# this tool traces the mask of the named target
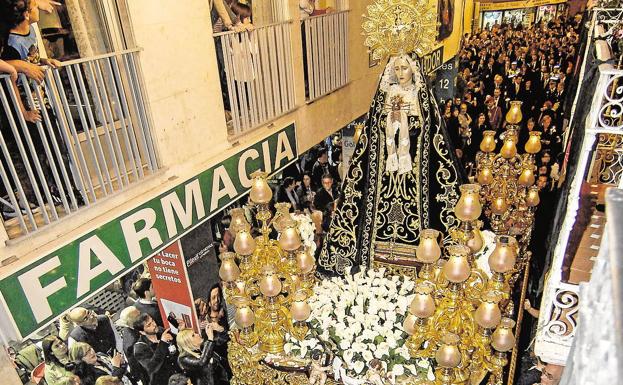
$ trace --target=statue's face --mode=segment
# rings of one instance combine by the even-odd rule
[[[406,85],[411,84],[413,80],[412,81],[413,73],[411,67],[407,60],[403,58],[397,58],[394,62],[394,70],[398,80],[399,84],[403,86]]]

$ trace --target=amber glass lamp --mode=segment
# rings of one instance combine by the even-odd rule
[[[514,157],[517,153],[516,143],[514,138],[512,136],[508,135],[504,138],[504,142],[500,151],[500,155],[506,159],[510,159]]]
[[[454,371],[461,363],[461,354],[458,347],[461,339],[456,334],[448,333],[442,337],[440,346],[437,350],[435,357],[438,366],[435,375],[438,384],[447,385],[453,384],[455,379]]]
[[[411,303],[410,308],[410,313],[420,319],[426,319],[430,317],[434,314],[435,310],[435,304],[432,296],[433,288],[431,285],[418,285],[415,290],[415,294],[414,298]]]
[[[496,131],[490,130],[485,130],[483,133],[483,138],[480,144],[480,150],[485,153],[489,153],[494,151],[496,146],[495,137]]]
[[[541,132],[537,131],[531,131],[529,134],[529,138],[525,145],[525,152],[532,155],[536,154],[541,151]]]
[[[522,120],[523,118],[521,108],[522,101],[511,101],[509,110],[506,115],[506,121],[510,124],[515,125],[519,124]]]
[[[441,249],[439,245],[438,240],[440,233],[439,231],[432,229],[424,229],[420,234],[420,240],[416,250],[416,259],[424,264],[423,265],[419,273],[419,278],[423,280],[429,280],[433,279],[432,267],[439,259],[441,255]]]
[[[250,198],[254,203],[262,205],[263,204],[268,204],[271,200],[273,195],[272,190],[268,184],[267,179],[268,174],[264,172],[260,171],[256,171],[251,174],[252,182],[250,193]]]
[[[445,277],[449,282],[457,284],[465,282],[470,275],[471,271],[470,265],[468,259],[471,250],[466,246],[462,245],[452,245],[447,248],[449,255],[448,261],[444,265],[442,270]]]
[[[488,291],[482,295],[482,301],[476,310],[474,316],[474,318],[477,324],[484,329],[493,329],[498,325],[501,319],[501,312],[498,303],[501,297],[493,291]]]
[[[466,222],[472,222],[478,219],[482,212],[482,207],[480,201],[480,186],[476,184],[465,184],[460,186],[461,196],[455,208],[455,214],[459,220]]]

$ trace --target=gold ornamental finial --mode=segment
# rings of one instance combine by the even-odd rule
[[[371,50],[374,60],[381,60],[387,57],[415,52],[419,56],[423,56],[434,49],[437,23],[437,16],[436,11],[427,0],[377,0],[367,7],[368,14],[363,16],[364,20],[362,26],[366,37],[365,44]]]

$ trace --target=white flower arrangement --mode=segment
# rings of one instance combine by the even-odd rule
[[[303,342],[290,337],[285,347],[285,353],[302,358],[309,357],[314,349],[321,349],[321,342],[342,360],[349,374],[358,378],[364,378],[371,360],[375,358],[380,360],[391,378],[406,375],[435,380],[429,360],[411,358],[405,343],[408,337],[402,325],[409,305],[413,298],[414,281],[407,277],[395,276],[388,278],[384,277],[385,269],[360,272],[352,276],[348,273],[344,279],[336,278],[322,281],[314,289],[314,295],[309,300],[312,311],[309,321],[311,331]]]
[[[300,213],[302,214],[291,214],[291,217],[296,221],[297,225],[301,238],[302,242],[305,247],[310,253],[314,257],[316,249],[316,244],[314,240],[315,236],[315,226],[310,216],[306,214]]]

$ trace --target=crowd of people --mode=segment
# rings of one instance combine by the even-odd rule
[[[568,112],[567,97],[572,76],[576,68],[579,24],[579,20],[558,18],[546,23],[535,23],[531,28],[525,28],[521,25],[495,25],[489,30],[478,31],[472,35],[466,35],[459,56],[459,74],[456,80],[455,97],[442,106],[444,119],[459,157],[471,177],[475,174],[475,159],[485,130],[494,130],[499,144],[506,125],[505,117],[513,101],[521,101],[522,120],[519,135],[518,148],[521,152],[531,130],[541,131],[542,150],[536,157],[538,169],[538,184],[541,189],[552,190],[558,181],[560,164],[562,159],[565,118]]]
[[[33,343],[19,349],[11,348],[10,353],[14,365],[24,384],[71,385],[168,385],[210,385],[229,384],[232,374],[227,358],[227,346],[230,336],[229,331],[230,321],[222,291],[218,283],[211,287],[206,298],[196,298],[195,305],[201,333],[197,333],[181,319],[177,319],[171,314],[167,319],[167,329],[154,296],[151,279],[142,274],[132,285],[132,291],[128,295],[130,305],[126,307],[117,314],[113,323],[111,314],[97,314],[95,310],[77,306],[62,317],[52,332],[40,337],[33,337]]]

